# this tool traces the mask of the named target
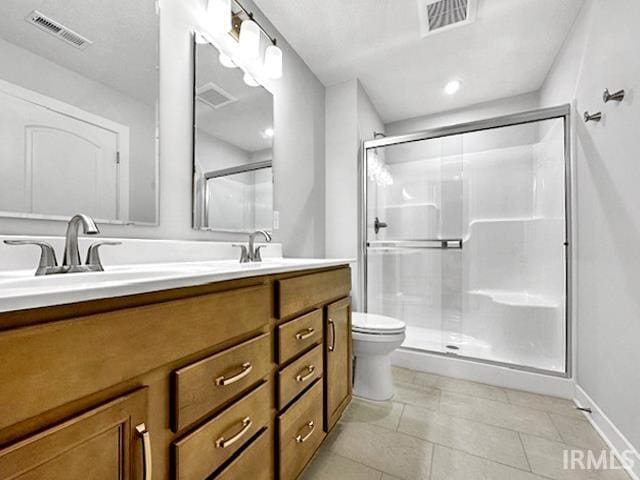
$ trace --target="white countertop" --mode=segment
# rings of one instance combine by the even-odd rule
[[[263,275],[331,267],[353,263],[351,259],[297,259],[296,258],[266,258],[260,263],[241,264],[236,260],[223,260],[190,262],[150,263],[134,265],[105,266],[105,272],[62,274],[34,277],[33,269],[27,270],[0,271],[0,312],[74,303],[90,300],[102,299],[198,285]]]

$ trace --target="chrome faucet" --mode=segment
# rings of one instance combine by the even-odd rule
[[[241,247],[241,252],[240,263],[260,262],[262,261],[261,254],[261,248],[265,247],[262,245],[255,247],[255,240],[256,236],[261,235],[263,236],[266,242],[271,242],[272,238],[268,231],[262,230],[258,230],[249,234],[248,247],[244,245],[233,245],[236,247]]]
[[[83,214],[77,214],[70,219],[67,227],[65,241],[65,246],[62,265],[58,266],[54,248],[46,242],[25,240],[5,240],[4,243],[8,245],[33,245],[41,247],[41,254],[38,267],[36,271],[36,276],[66,273],[103,271],[98,249],[103,245],[117,245],[122,242],[110,242],[106,241],[93,243],[89,248],[86,261],[84,265],[81,263],[78,245],[78,236],[80,224],[82,225],[84,234],[94,235],[99,233],[99,229],[92,218]]]
[[[78,245],[78,239],[79,227],[82,223],[84,234],[94,235],[99,233],[99,229],[92,218],[83,214],[76,214],[69,220],[65,237],[65,245],[63,257],[63,267],[68,267],[68,272],[81,271],[88,271],[82,265]]]

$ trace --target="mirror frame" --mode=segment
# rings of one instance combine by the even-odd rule
[[[155,48],[156,68],[155,82],[157,94],[154,107],[154,147],[155,167],[154,172],[155,194],[155,222],[148,222],[128,220],[121,220],[94,218],[95,222],[99,224],[120,225],[126,226],[130,225],[156,227],[160,225],[160,119],[159,108],[160,98],[160,69],[161,13],[161,8],[157,0],[146,0],[154,2],[155,6],[157,30],[157,35]],[[0,218],[20,219],[31,220],[42,220],[66,222],[70,220],[72,215],[55,215],[32,213],[4,211],[0,209]]]

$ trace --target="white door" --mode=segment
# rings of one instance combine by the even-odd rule
[[[0,210],[46,215],[69,216],[79,212],[85,213],[97,219],[123,219],[121,183],[118,159],[119,134],[115,131],[77,117],[68,115],[33,101],[0,91],[0,135],[4,148],[0,147],[0,163],[5,181],[9,188],[0,190]]]

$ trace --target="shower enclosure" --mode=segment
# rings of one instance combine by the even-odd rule
[[[407,336],[402,348],[456,356],[561,376],[569,371],[569,216],[569,106],[563,106],[405,135],[375,139],[364,143],[362,168],[361,297],[366,311],[400,318],[407,323]]]

